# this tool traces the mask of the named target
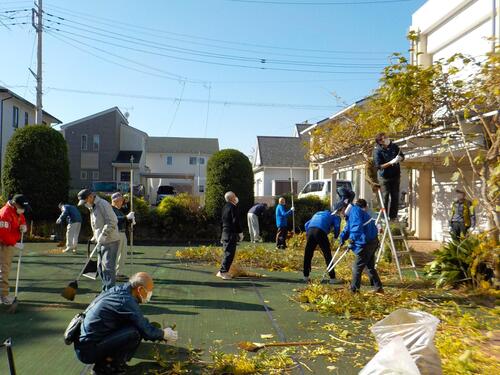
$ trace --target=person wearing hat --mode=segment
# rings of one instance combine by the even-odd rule
[[[375,220],[367,211],[363,201],[357,204],[346,203],[342,201],[335,206],[334,213],[345,217],[346,223],[342,232],[339,237],[341,246],[348,240],[350,240],[349,248],[354,252],[356,257],[353,264],[352,271],[353,272],[351,286],[351,291],[354,293],[359,292],[361,285],[361,277],[363,271],[366,267],[370,282],[373,286],[376,293],[383,293],[383,287],[379,276],[375,268],[375,255],[379,245],[378,234],[378,230],[375,224]]]
[[[309,282],[310,278],[311,264],[315,249],[319,246],[323,254],[327,267],[330,263],[332,259],[332,255],[328,235],[333,229],[335,239],[338,238],[340,230],[341,218],[328,210],[324,210],[315,213],[311,219],[305,223],[306,235],[307,240],[304,253],[304,263],[303,274],[305,282]],[[336,278],[335,270],[333,269],[329,272],[330,280],[330,284],[340,284],[342,282]]]
[[[471,201],[467,200],[465,191],[461,188],[455,189],[456,195],[456,200],[452,203],[449,227],[450,234],[453,240],[459,241],[461,237],[466,237],[469,229],[476,226],[476,219],[474,207]]]
[[[65,253],[71,250],[76,253],[78,242],[79,235],[81,228],[82,217],[77,207],[67,204],[61,202],[58,207],[61,211],[61,215],[59,217],[56,221],[58,225],[64,222],[68,223],[67,224],[66,239],[66,246],[62,253]]]
[[[14,249],[16,247],[22,250],[22,243],[20,245],[21,233],[27,233],[27,227],[24,212],[29,207],[28,202],[24,195],[17,194],[0,209],[0,292],[1,304],[10,305],[15,301],[13,297],[9,295],[9,277]]]
[[[110,204],[105,200],[101,198],[89,189],[83,189],[78,193],[79,207],[84,205],[89,209],[93,236],[92,241],[96,242],[97,246],[98,262],[97,268],[103,284],[102,290],[105,291],[113,287],[116,281],[116,262],[118,250],[120,242],[120,236],[118,230],[118,220]]]
[[[133,225],[135,225],[135,216],[134,212],[130,212],[125,215],[124,208],[124,199],[123,195],[119,192],[115,192],[111,197],[111,202],[112,208],[117,217],[118,223],[118,229],[120,237],[120,243],[117,258],[117,262],[116,271],[118,280],[124,280],[129,278],[123,273],[125,268],[125,264],[127,255],[127,240],[126,231],[127,223],[129,222]]]

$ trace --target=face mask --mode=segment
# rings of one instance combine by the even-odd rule
[[[385,146],[389,146],[391,142],[389,138],[385,138],[384,140],[384,144]]]
[[[234,200],[235,204],[238,204],[239,202],[239,200],[237,196]]]
[[[149,303],[152,297],[153,291],[151,290],[152,291],[148,291],[145,299],[142,299],[142,296],[141,299],[143,304],[145,304]]]
[[[25,211],[25,209],[17,208],[17,210],[16,210],[18,214],[23,214]]]

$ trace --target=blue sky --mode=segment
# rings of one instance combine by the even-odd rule
[[[349,103],[368,95],[377,85],[378,74],[392,51],[407,52],[408,46],[405,35],[411,22],[411,15],[425,0],[347,5],[275,4],[271,2],[223,0],[105,0],[68,1],[64,0],[44,0],[49,29],[44,38],[44,109],[66,122],[115,106],[130,113],[130,124],[155,136],[219,137],[221,148],[236,148],[247,154],[251,152],[257,135],[291,135],[293,124],[304,121],[314,122],[334,113],[343,102]],[[16,92],[34,101],[34,79],[28,75],[28,66],[36,67],[33,51],[35,33],[31,26],[11,24],[28,21],[28,12],[4,13],[32,7],[28,1],[0,0],[0,20],[10,28],[0,26],[0,41],[3,52],[0,61],[0,84],[7,84]],[[269,105],[281,103],[319,106],[322,108],[288,108],[257,105],[240,107],[237,102]],[[325,3],[346,2],[339,0],[275,0],[279,2]],[[88,94],[64,91],[59,89],[93,92]],[[253,68],[234,67],[230,65],[245,65]],[[365,2],[369,0],[353,0],[349,2]]]

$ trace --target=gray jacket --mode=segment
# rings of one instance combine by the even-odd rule
[[[119,241],[120,237],[118,229],[118,220],[110,204],[105,200],[97,196],[95,197],[94,206],[90,210],[91,225],[93,230],[94,239],[97,241],[102,233],[106,237],[104,241],[101,242],[104,244]]]

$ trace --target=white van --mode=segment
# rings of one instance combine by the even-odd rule
[[[323,179],[321,180],[313,180],[307,183],[298,195],[298,199],[312,196],[316,196],[322,199],[330,198],[332,181],[329,179]],[[343,187],[352,190],[352,182],[347,180],[337,180],[337,191]]]

